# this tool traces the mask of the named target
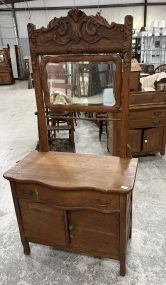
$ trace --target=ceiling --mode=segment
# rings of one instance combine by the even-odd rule
[[[10,4],[14,3],[12,4],[22,2],[27,2],[27,1],[21,0],[1,0],[3,1],[0,0],[0,5],[9,4]],[[29,3],[29,1],[35,1],[33,0],[28,0]]]

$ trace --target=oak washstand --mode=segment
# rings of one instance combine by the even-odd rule
[[[88,16],[80,10],[71,9],[66,17],[55,18],[48,24],[47,28],[36,29],[34,25],[30,24],[28,26],[37,108],[39,139],[39,149],[31,153],[3,175],[10,181],[17,218],[25,254],[30,254],[29,242],[33,242],[53,246],[57,248],[96,256],[112,258],[120,260],[120,274],[125,276],[125,265],[127,241],[131,237],[132,219],[132,191],[134,186],[137,164],[137,159],[131,158],[130,148],[127,144],[128,140],[128,103],[131,54],[132,16],[126,16],[124,24],[109,23],[98,14],[94,16]],[[77,112],[116,112],[122,108],[120,144],[120,157],[113,157],[79,154],[60,153],[50,151],[48,132],[48,116],[60,111]],[[109,85],[110,96],[114,96],[95,105],[81,105],[77,102],[69,105],[53,104],[51,100],[52,95],[49,88],[47,72],[47,64],[54,64],[65,63],[71,72],[75,67],[79,68],[79,63],[90,62],[92,71],[103,68],[105,76],[103,81],[103,76],[98,76],[99,83],[90,90],[98,93],[101,88],[106,89]],[[122,52],[124,56],[123,65],[123,82],[122,78],[122,61],[116,52]],[[73,90],[79,86],[74,86],[69,90]],[[76,72],[71,73],[71,79]],[[112,105],[107,104],[112,101]]]

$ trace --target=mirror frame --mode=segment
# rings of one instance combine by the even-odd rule
[[[103,55],[105,54],[97,55],[86,55],[88,54],[82,55],[72,55],[68,54],[70,55],[52,56],[46,56],[41,58],[40,69],[40,75],[42,87],[44,95],[44,97],[45,107],[51,110],[60,111],[84,112],[107,112],[111,111],[113,112],[117,111],[120,107],[121,101],[122,79],[122,60],[119,55],[115,54],[111,54]],[[115,73],[116,86],[115,95],[115,100],[116,102],[114,106],[92,105],[70,104],[71,105],[53,104],[50,101],[50,97],[48,85],[48,76],[46,68],[47,63],[74,62],[85,62],[83,61],[96,62],[110,62],[110,61],[114,62],[116,66]]]

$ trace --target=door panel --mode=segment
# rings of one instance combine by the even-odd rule
[[[131,152],[134,153],[139,153],[141,150],[141,142],[142,130],[140,129],[134,129],[136,130],[132,129],[134,130],[129,130],[129,137],[128,142],[131,148]]]
[[[35,239],[54,243],[54,242],[61,245],[65,245],[65,235],[64,224],[63,211],[55,209],[55,208],[49,206],[42,203],[35,203],[24,200],[20,200],[19,202],[20,206],[23,223],[23,225],[25,232],[26,237],[30,239]]]
[[[84,249],[90,249],[99,252],[110,252],[113,256],[118,256],[119,252],[119,212],[109,214],[105,214],[97,212],[90,210],[80,210],[78,211],[71,211],[68,213],[69,225],[71,245],[77,247]]]
[[[161,127],[157,127],[159,128],[155,128],[145,129],[143,135],[143,151],[146,152],[155,152],[160,151],[161,147],[163,132],[163,128]]]

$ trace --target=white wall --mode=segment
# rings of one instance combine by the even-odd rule
[[[16,12],[17,22],[18,23],[19,37],[27,37],[27,24],[30,22],[36,25],[37,28],[40,28],[42,26],[47,26],[48,22],[55,17],[66,16],[68,11],[66,10],[54,10],[36,11],[32,11],[28,12],[26,9],[26,11],[22,11]],[[119,23],[123,23],[125,15],[133,15],[134,19],[134,28],[139,28],[143,26],[143,7],[124,7],[122,8],[112,8],[102,9],[102,15],[110,22],[114,21]],[[84,10],[88,15],[92,14],[96,14],[98,11],[98,9],[84,9]]]
[[[64,9],[62,10],[55,10],[35,11],[28,11],[28,8],[35,7],[45,7],[47,6],[54,7],[56,2],[56,6],[71,6],[71,7],[79,5],[96,5],[99,3],[100,5],[109,4],[121,4],[130,3],[131,5],[131,1],[127,0],[92,0],[61,0],[57,1],[53,0],[37,0],[35,1],[29,1],[31,2],[26,1],[21,3],[16,3],[15,6],[17,8],[24,8],[24,11],[17,11],[16,14],[17,19],[19,36],[25,47],[28,45],[27,34],[27,24],[30,22],[36,25],[37,29],[44,25],[46,27],[49,21],[55,17],[65,16],[68,11]],[[138,6],[136,7],[127,7],[105,8],[102,9],[102,15],[110,22],[114,21],[119,23],[123,23],[125,15],[129,15],[129,14],[133,15],[134,19],[134,28],[139,29],[143,26],[143,22],[144,6]],[[166,5],[164,6],[148,6],[147,13],[147,26],[151,26],[152,21],[156,20],[161,22],[161,19],[166,19]],[[85,9],[84,11],[89,15],[98,13],[98,9]],[[143,3],[145,0],[134,0],[132,3]],[[148,2],[155,2],[155,0],[148,0]],[[159,1],[164,3],[166,2],[161,0]],[[0,18],[0,26],[1,24],[1,16]],[[26,52],[28,52],[28,48],[27,46]]]
[[[166,20],[166,5],[164,6],[148,6],[147,11],[147,26],[153,26],[154,21],[159,22],[161,22],[161,20]],[[152,3],[152,0],[151,1]]]

